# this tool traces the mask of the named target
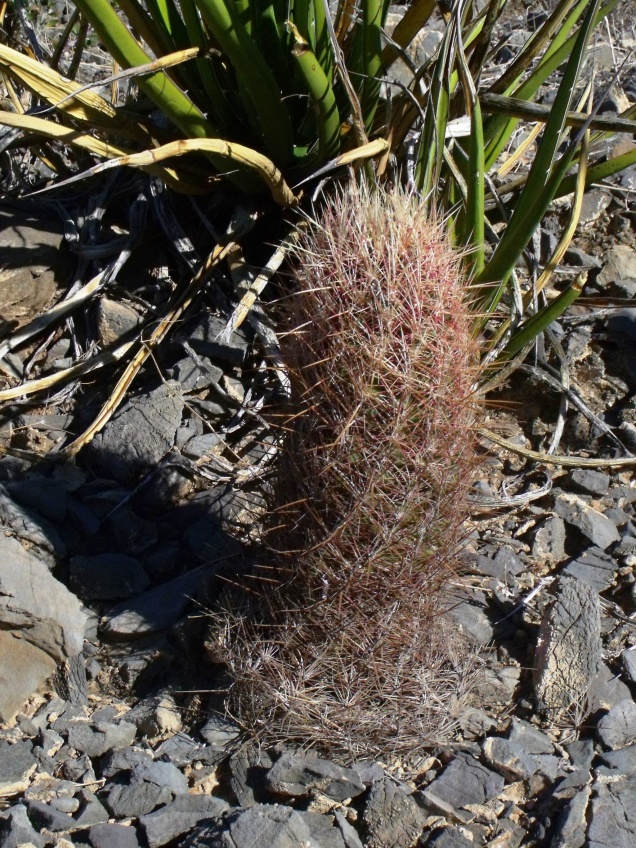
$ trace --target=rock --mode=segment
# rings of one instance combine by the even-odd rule
[[[91,757],[98,757],[110,750],[126,747],[132,744],[136,735],[136,729],[135,725],[125,721],[117,723],[101,722],[84,723],[74,722],[68,727],[68,743],[80,753],[84,753]]]
[[[76,821],[70,816],[57,810],[49,804],[35,800],[28,800],[26,804],[29,817],[37,829],[41,829],[45,828],[50,831],[55,832],[69,832],[75,830],[77,826]]]
[[[6,489],[10,497],[25,507],[34,509],[45,518],[53,522],[62,522],[66,516],[67,510],[67,489],[65,484],[60,480],[53,477],[47,477],[41,474],[32,474],[21,480],[6,484]]]
[[[421,845],[426,846],[432,846],[432,848],[474,848],[475,842],[462,834],[456,827],[450,826],[442,829],[436,829],[434,833]]]
[[[529,778],[537,771],[537,766],[533,759],[525,753],[521,745],[508,739],[493,737],[489,737],[483,742],[482,749],[487,762],[499,773],[512,782]]]
[[[195,436],[189,439],[183,446],[182,451],[186,456],[196,460],[211,453],[213,449],[222,439],[214,433],[206,433],[204,434]]]
[[[496,721],[484,711],[477,708],[470,707],[462,711],[458,721],[465,739],[476,739],[484,736],[496,727]]]
[[[291,808],[277,805],[262,805],[258,804],[246,810],[233,811],[225,815],[222,821],[197,827],[182,844],[186,848],[323,848],[311,836],[308,826],[300,814]]]
[[[541,622],[535,657],[534,685],[536,698],[541,709],[545,711],[557,711],[570,708],[573,703],[582,702],[588,694],[593,679],[599,669],[601,653],[600,620],[600,604],[598,594],[587,584],[572,577],[560,577],[557,582],[555,599],[547,607]]]
[[[169,842],[190,832],[201,822],[207,819],[215,819],[229,809],[229,805],[221,799],[209,795],[185,795],[177,797],[174,802],[169,804],[157,811],[141,817],[139,823],[145,834],[149,848],[159,848]]]
[[[366,848],[409,848],[416,843],[423,830],[426,815],[413,797],[388,777],[373,784],[367,797],[362,817],[362,823],[366,838]]]
[[[171,368],[167,372],[169,379],[176,381],[184,391],[199,391],[213,385],[218,384],[223,376],[223,370],[212,364],[206,357],[198,357],[196,362],[190,357],[186,357],[178,362]]]
[[[43,848],[45,841],[34,829],[28,817],[26,805],[19,803],[0,814],[0,848],[18,848],[31,845],[37,848]]]
[[[100,342],[103,346],[108,346],[120,340],[125,336],[132,336],[139,325],[141,320],[140,315],[132,308],[124,304],[106,297],[101,297],[98,302],[97,311],[97,329]]]
[[[229,721],[218,715],[213,715],[208,720],[201,728],[199,732],[203,739],[209,744],[218,748],[223,748],[235,740],[240,734],[240,728],[233,722]]]
[[[32,753],[33,749],[32,743],[27,740],[16,741],[13,745],[4,740],[0,740],[0,797],[12,796],[21,793],[28,787],[30,777],[36,769],[38,763]]]
[[[606,664],[602,662],[598,671],[591,683],[588,698],[590,706],[590,712],[601,710],[609,710],[622,701],[631,698],[631,693],[629,687],[620,680]]]
[[[557,564],[566,559],[565,544],[566,535],[565,524],[562,518],[558,516],[552,516],[545,521],[537,530],[534,535],[532,553],[532,557],[534,561]]]
[[[493,625],[486,611],[487,599],[484,593],[475,590],[465,591],[460,588],[451,592],[449,599],[450,604],[446,612],[461,629],[468,636],[481,645],[486,645],[493,639],[494,633]]]
[[[636,251],[627,245],[621,244],[615,244],[608,253],[604,266],[598,276],[598,281],[603,285],[610,283],[614,283],[618,280],[627,279],[636,279]]]
[[[152,755],[149,751],[131,747],[125,749],[110,751],[104,758],[101,763],[100,776],[104,778],[109,779],[122,772],[131,771],[137,764],[144,763],[151,763],[153,759]]]
[[[142,761],[135,764],[128,775],[128,782],[106,784],[103,803],[115,818],[125,818],[144,815],[152,812],[157,806],[171,802],[175,796],[187,793],[188,789],[187,779],[173,764],[162,762]]]
[[[347,820],[344,814],[339,810],[335,810],[334,813],[336,826],[338,827],[342,835],[345,848],[364,848],[356,830],[353,827]]]
[[[197,759],[197,754],[202,754],[202,746],[186,733],[182,732],[177,732],[163,742],[159,746],[154,753],[155,759],[170,762],[179,767],[190,764],[193,760]]]
[[[136,727],[140,735],[151,739],[177,733],[182,729],[181,712],[172,696],[168,693],[161,693],[147,698],[138,703],[135,707],[125,714],[125,719]]]
[[[608,749],[615,750],[636,743],[636,704],[631,698],[621,702],[612,708],[606,715],[602,717],[597,726],[596,732],[599,739]]]
[[[300,811],[300,815],[309,828],[311,845],[318,845],[322,848],[346,848],[344,840],[341,832],[338,828],[334,827],[333,821],[333,817],[314,812],[304,811]]]
[[[101,824],[93,826],[89,829],[88,834],[89,841],[92,848],[139,848],[139,842],[137,836],[136,829],[131,826],[125,826],[118,824]]]
[[[572,471],[570,475],[571,481],[578,490],[593,495],[606,495],[609,489],[610,477],[607,473],[585,468],[580,468]]]
[[[537,771],[552,780],[556,779],[560,763],[560,757],[556,756],[553,743],[546,734],[539,730],[528,722],[513,718],[509,735],[510,742],[522,749],[534,763]]]
[[[78,828],[83,828],[90,827],[94,825],[106,823],[109,817],[105,808],[101,803],[95,794],[86,788],[80,788],[78,793],[81,806],[79,812],[75,817]],[[94,775],[90,783],[96,783]]]
[[[477,804],[484,804],[501,793],[504,786],[504,779],[465,752],[460,752],[432,782],[421,792],[425,802],[429,793],[441,798],[455,809],[460,809],[468,805]]]
[[[154,469],[174,445],[175,433],[181,422],[184,403],[179,386],[174,382],[161,384],[158,388],[132,399],[111,419],[102,432],[98,433],[86,449],[89,458],[101,473],[123,484],[136,481],[139,477]]]
[[[240,749],[230,757],[229,763],[230,775],[230,787],[240,807],[249,807],[262,801],[267,792],[265,781],[267,773],[273,764],[271,759],[266,752],[249,747]]]
[[[594,784],[595,795],[591,802],[591,812],[588,812],[589,823],[585,848],[632,848],[636,843],[636,788],[632,782],[622,781],[605,785]]]
[[[636,774],[636,744],[632,744],[612,751],[603,753],[599,755],[599,760],[602,765],[597,770],[599,774],[615,775],[621,775],[630,777]]]
[[[112,638],[129,638],[145,635],[167,629],[173,625],[181,617],[197,595],[206,567],[202,566],[150,590],[131,601],[124,602],[111,609],[101,628],[103,633]]]
[[[590,506],[575,494],[560,493],[555,500],[555,512],[568,523],[575,527],[598,548],[604,550],[612,544],[620,540],[620,535],[615,525],[603,514]]]
[[[128,555],[136,555],[144,552],[156,544],[158,537],[158,531],[156,522],[145,520],[129,509],[121,505],[117,510],[108,517],[105,524],[108,535],[112,534],[112,539],[118,550]]]
[[[598,269],[602,267],[601,261],[597,258],[586,253],[579,248],[574,247],[570,247],[566,250],[564,258],[566,262],[571,266],[587,268],[594,268]]]
[[[625,675],[626,679],[633,683],[636,682],[636,650],[631,648],[623,651],[621,655],[621,662]]]
[[[557,820],[550,848],[582,848],[585,843],[587,824],[586,813],[590,795],[590,787],[585,787],[571,799]]]
[[[70,562],[70,580],[77,594],[85,601],[125,599],[138,594],[148,588],[150,580],[138,560],[122,554],[99,554],[92,556],[74,556]]]
[[[55,690],[59,696],[72,705],[82,706],[86,704],[88,696],[86,666],[83,654],[79,654],[58,664],[53,680]]]
[[[267,774],[265,781],[267,788],[274,794],[290,797],[303,797],[317,791],[336,801],[342,801],[359,796],[366,789],[355,770],[346,768],[313,755],[296,754],[292,752],[285,752],[277,760]]]
[[[13,537],[17,537],[30,554],[45,563],[51,568],[57,565],[59,559],[65,556],[66,552],[65,547],[59,535],[51,523],[36,515],[13,500],[4,486],[0,484],[0,527],[2,531],[0,542],[2,546]],[[0,560],[12,555],[9,547],[5,553],[4,548],[0,547]]]
[[[474,695],[478,697],[482,706],[509,705],[514,699],[516,689],[519,683],[521,669],[517,666],[497,666],[493,667],[484,667],[475,678],[474,689]]]
[[[225,317],[204,312],[184,328],[184,335],[192,349],[200,356],[207,357],[235,366],[240,366],[244,360],[247,352],[248,339],[243,328],[234,331],[228,336],[225,330],[227,321]]]
[[[570,759],[571,764],[576,768],[585,771],[589,771],[595,754],[594,749],[594,742],[590,739],[580,739],[565,744],[564,747]]]
[[[0,318],[3,322],[2,333],[18,326],[22,326],[44,312],[55,296],[58,288],[63,286],[73,271],[74,260],[70,253],[63,249],[64,239],[63,224],[56,216],[26,207],[22,197],[22,203],[16,206],[5,200],[0,208],[0,228],[3,240],[3,257],[0,272]]]
[[[49,654],[21,638],[19,631],[14,632],[0,630],[0,721],[8,721],[17,713],[30,695],[37,690],[40,685],[56,671],[56,661]]]
[[[562,573],[578,579],[588,584],[598,592],[604,591],[615,583],[615,579],[619,564],[611,557],[598,548],[590,548],[577,558],[573,560],[563,569]]]

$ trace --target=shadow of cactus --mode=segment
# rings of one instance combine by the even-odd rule
[[[357,187],[335,195],[309,225],[298,252],[295,289],[283,302],[283,351],[292,373],[293,405],[278,420],[286,435],[272,495],[265,555],[250,584],[249,603],[230,603],[222,616],[221,654],[236,682],[231,692],[232,709],[244,725],[263,733],[265,737],[314,745],[342,757],[403,755],[446,736],[453,725],[472,676],[471,652],[444,615],[444,586],[454,577],[453,559],[461,539],[466,497],[476,463],[474,423],[477,409],[471,390],[476,378],[477,354],[465,281],[442,228],[425,216],[417,200],[398,190],[389,193]]]

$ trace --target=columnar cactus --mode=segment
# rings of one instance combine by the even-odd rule
[[[236,682],[231,694],[236,715],[271,738],[295,739],[346,757],[411,753],[449,730],[470,674],[464,649],[443,613],[445,587],[451,579],[475,460],[473,385],[477,360],[465,279],[441,226],[424,215],[417,199],[399,190],[388,192],[355,187],[335,195],[321,210],[319,220],[310,223],[299,250],[294,285],[284,303],[283,353],[292,373],[293,405],[279,421],[286,435],[273,493],[265,553],[250,583],[255,602],[227,612],[224,651]]]

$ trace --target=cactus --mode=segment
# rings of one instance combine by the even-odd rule
[[[442,227],[425,217],[418,200],[399,190],[388,192],[354,186],[330,198],[302,238],[297,260],[294,287],[281,304],[286,328],[281,344],[292,374],[293,408],[277,419],[286,435],[272,492],[264,552],[250,582],[250,603],[227,602],[221,649],[235,681],[229,699],[235,716],[270,739],[295,740],[344,758],[412,753],[448,734],[471,677],[471,655],[443,613],[445,588],[454,577],[453,562],[461,538],[467,493],[476,463],[474,424],[477,406],[472,395],[477,358],[465,281]]]

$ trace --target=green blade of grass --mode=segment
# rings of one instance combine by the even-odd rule
[[[392,39],[398,47],[404,49],[408,46],[427,23],[436,8],[436,0],[415,0],[407,9],[393,31]],[[399,52],[391,45],[387,45],[382,52],[381,61],[383,67],[388,68],[394,63],[399,56]]]
[[[383,0],[363,0],[362,5],[362,72],[364,76],[360,100],[365,129],[368,133],[371,129],[378,103],[381,85],[380,77],[382,68],[381,55],[382,51],[381,36],[383,21]]]

